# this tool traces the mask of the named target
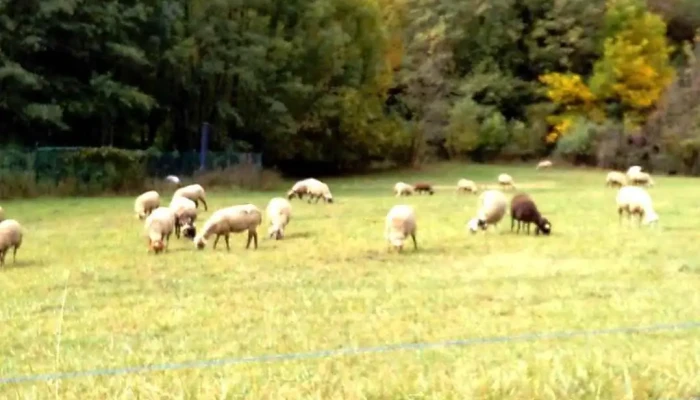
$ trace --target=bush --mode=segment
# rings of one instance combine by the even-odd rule
[[[589,164],[595,162],[595,147],[596,131],[598,127],[595,123],[582,117],[575,119],[572,126],[567,134],[558,140],[555,150],[555,154],[563,159],[576,164],[585,163]]]

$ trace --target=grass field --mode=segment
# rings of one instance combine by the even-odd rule
[[[698,179],[659,176],[650,191],[661,221],[658,229],[618,226],[614,189],[604,188],[605,171],[555,169],[537,173],[532,166],[439,165],[417,172],[328,180],[337,203],[312,205],[293,200],[293,216],[284,241],[265,240],[265,220],[258,251],[244,250],[245,236],[232,236],[230,253],[221,240],[218,249],[195,250],[191,242],[173,239],[168,254],[148,254],[141,223],[133,215],[133,198],[45,199],[1,203],[8,216],[20,220],[27,232],[15,266],[10,262],[0,274],[0,377],[296,352],[571,330],[587,330],[700,320],[700,208]],[[0,385],[1,399],[259,399],[689,399],[700,394],[700,329],[491,344],[286,361]],[[456,195],[451,188],[460,176],[491,184],[502,171],[510,173],[523,190],[531,194],[553,225],[553,235],[545,238],[511,234],[509,218],[495,231],[470,235],[464,225],[476,212],[476,195]],[[383,220],[391,205],[406,203],[416,206],[419,250],[415,254],[409,241],[403,254],[387,253],[383,235]],[[200,228],[213,209],[250,201],[263,209],[270,198],[287,190],[287,186],[270,193],[209,192],[210,211],[200,214]],[[414,181],[425,178],[443,187],[433,196],[393,197],[391,191],[396,180]]]

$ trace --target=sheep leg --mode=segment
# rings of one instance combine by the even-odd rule
[[[208,209],[208,206],[204,198],[202,198],[200,199],[204,207],[205,211],[209,210]]]
[[[253,242],[254,244],[254,249],[257,249],[258,247],[258,236],[257,231],[253,230],[251,230],[250,232],[249,230],[248,241],[248,242],[246,246],[246,249],[248,249],[252,239]]]
[[[229,234],[227,234],[224,236],[227,249],[228,250],[230,251],[229,238]]]
[[[221,235],[217,234],[213,245],[213,248],[215,251],[216,247],[216,246],[219,240],[220,236]]]
[[[527,233],[529,236],[530,232],[530,224],[528,221],[526,224]]]
[[[514,229],[515,223],[515,221],[513,217],[512,215],[511,218],[511,233]]]
[[[418,249],[415,233],[411,233],[411,237],[413,241],[414,246],[414,250],[418,250]]]
[[[323,197],[320,195],[316,197],[315,205],[316,204],[318,204],[319,200]]]
[[[0,251],[0,266],[3,266],[4,264],[4,262],[6,250],[2,250],[4,251]]]
[[[521,229],[522,223],[520,220],[517,220],[517,233],[519,234]]]
[[[20,246],[18,245],[17,244],[14,248],[13,255],[13,264],[16,263],[16,257],[17,251]]]
[[[176,220],[175,225],[174,224],[176,238],[180,239],[180,224],[179,220]]]
[[[195,206],[197,209],[199,204],[198,199],[197,201],[196,199],[192,201],[195,203]]]

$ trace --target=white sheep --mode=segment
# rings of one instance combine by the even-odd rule
[[[510,175],[503,173],[498,176],[498,180],[499,184],[503,187],[509,187],[513,189],[516,189],[513,178]]]
[[[286,198],[277,197],[270,200],[266,209],[266,215],[269,223],[268,234],[270,238],[275,237],[276,240],[281,240],[284,236],[284,231],[289,222],[290,222],[292,209],[290,202]]]
[[[394,186],[394,192],[396,196],[396,197],[405,196],[409,196],[413,194],[414,192],[413,186],[403,182],[397,182]]]
[[[296,196],[300,199],[303,199],[303,196],[307,194],[307,184],[311,182],[316,182],[320,183],[321,182],[313,178],[308,178],[303,180],[297,181],[287,193],[287,198],[290,200]]]
[[[629,176],[636,173],[642,172],[642,167],[640,166],[635,165],[628,168],[627,173],[626,171],[627,176]]]
[[[165,179],[166,181],[175,185],[179,187],[181,183],[181,181],[177,176],[173,175],[168,175]]]
[[[195,237],[194,242],[197,249],[203,249],[206,245],[207,239],[212,235],[217,235],[212,248],[215,249],[220,237],[224,236],[227,247],[230,251],[229,240],[230,233],[236,233],[248,231],[248,237],[246,247],[247,250],[253,240],[256,250],[258,246],[258,240],[257,227],[261,224],[262,218],[260,210],[255,206],[251,204],[240,205],[232,206],[217,210],[205,223],[203,228],[199,234]]]
[[[649,173],[638,171],[634,171],[636,172],[628,173],[628,179],[631,184],[635,185],[654,186],[654,181]]]
[[[148,216],[152,211],[160,206],[160,197],[157,191],[151,190],[153,191],[148,191],[138,196],[135,201],[134,205],[134,209],[137,218],[142,220]]]
[[[467,225],[468,229],[473,233],[476,233],[478,229],[487,230],[489,225],[497,225],[505,215],[507,206],[507,199],[503,192],[499,190],[487,190],[480,195],[478,203],[479,203],[479,208],[475,217],[470,220]]]
[[[459,180],[457,184],[457,192],[470,192],[476,194],[478,193],[478,188],[475,182],[471,180],[463,179],[459,179]]]
[[[198,208],[199,200],[203,203],[205,211],[209,210],[206,201],[206,196],[204,188],[198,184],[193,184],[180,188],[173,193],[173,198],[178,197],[184,197],[189,199],[193,201]]]
[[[617,171],[611,171],[607,174],[606,181],[606,187],[621,187],[627,185],[627,176],[621,172]]]
[[[403,248],[404,242],[409,236],[413,239],[414,250],[417,250],[416,232],[417,228],[415,212],[412,206],[404,205],[396,205],[390,209],[386,217],[385,224],[385,238],[389,244],[389,250],[392,246],[400,252]]]
[[[658,222],[659,218],[653,207],[652,199],[646,190],[640,187],[634,186],[626,186],[619,189],[616,200],[620,224],[622,220],[622,214],[626,212],[629,220],[633,214],[639,215],[639,220],[640,224],[647,225]]]
[[[167,243],[168,245],[170,236],[174,230],[176,217],[174,211],[168,207],[157,207],[146,219],[144,226],[144,230],[148,240],[149,253],[152,250],[157,254],[167,249]]]
[[[194,224],[197,218],[197,205],[191,200],[184,197],[173,197],[169,206],[175,214],[176,219],[175,222],[175,235],[179,239],[182,228],[186,227],[183,233],[185,237],[193,238],[196,232]]]
[[[311,203],[311,200],[315,198],[317,203],[322,197],[326,203],[333,203],[333,197],[327,184],[316,180],[306,182],[306,189],[309,196],[308,203]]]
[[[23,234],[21,226],[16,220],[9,219],[0,222],[0,266],[4,266],[5,257],[9,249],[13,247],[13,263],[16,262],[16,255],[17,251],[22,244],[23,238]]]
[[[541,169],[550,168],[554,165],[553,164],[550,160],[543,160],[538,163],[536,167],[537,170]]]

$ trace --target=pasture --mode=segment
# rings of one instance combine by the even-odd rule
[[[486,166],[442,164],[420,171],[328,180],[336,204],[312,204],[292,199],[293,216],[283,241],[266,239],[266,219],[261,227],[259,250],[245,250],[245,234],[232,236],[230,253],[221,239],[217,249],[196,250],[191,242],[172,237],[169,252],[159,255],[148,254],[142,223],[133,216],[133,197],[22,200],[2,203],[8,217],[18,219],[25,228],[25,241],[14,266],[10,258],[0,274],[0,377],[361,347],[517,335],[538,332],[606,329],[700,320],[700,208],[698,179],[655,176],[656,186],[649,190],[660,218],[658,229],[618,226],[614,189],[604,187],[606,170],[535,170],[533,166]],[[700,394],[700,328],[675,331],[478,344],[466,346],[243,364],[0,385],[0,398],[9,399],[341,399],[564,399],[686,399]],[[476,211],[477,195],[456,195],[453,186],[462,177],[493,185],[499,172],[511,173],[520,189],[532,195],[544,216],[552,220],[553,234],[547,237],[511,233],[508,215],[494,232],[471,234],[464,227]],[[404,203],[416,206],[419,251],[408,241],[402,254],[388,253],[383,238],[384,217],[391,206]],[[215,209],[250,201],[263,210],[270,197],[284,194],[291,182],[273,192],[208,191],[209,211],[200,213],[198,228]],[[439,187],[435,196],[392,197],[392,185],[397,181],[429,180]],[[161,193],[167,206],[173,192]]]

